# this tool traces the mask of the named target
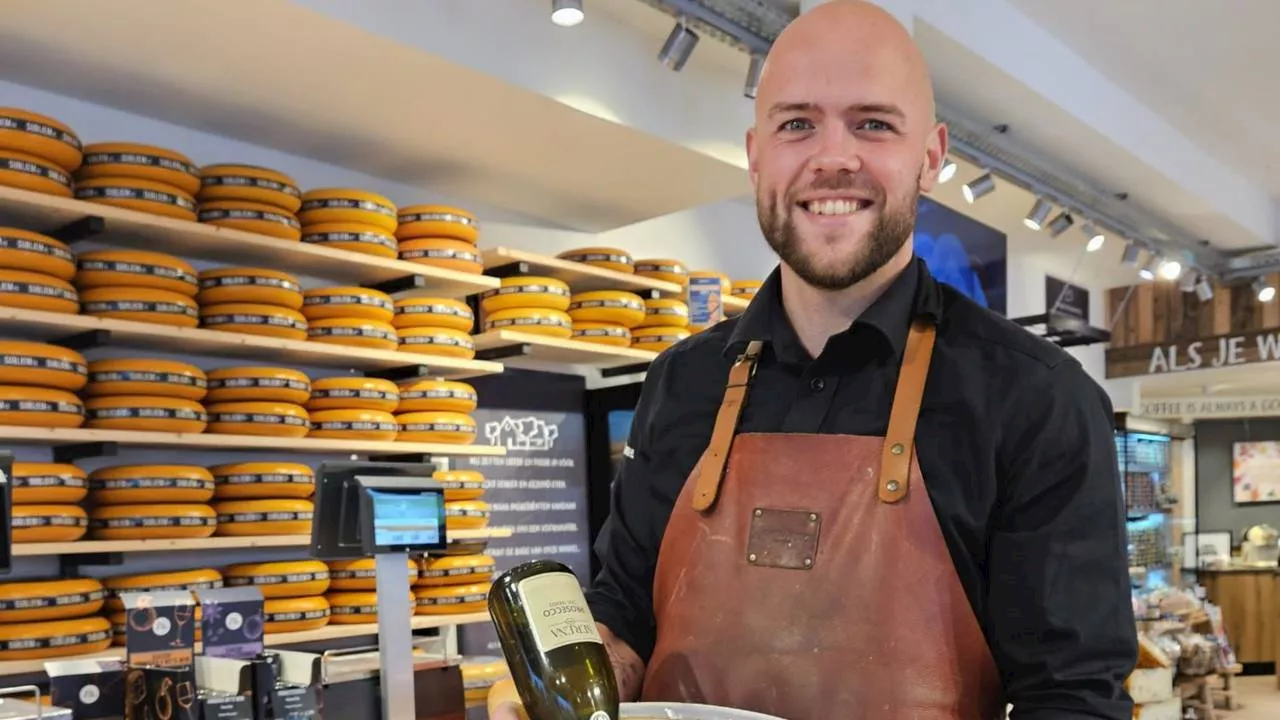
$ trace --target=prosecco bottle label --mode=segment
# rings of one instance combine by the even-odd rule
[[[576,577],[570,573],[554,572],[530,577],[520,582],[518,590],[538,651],[543,654],[568,645],[584,642],[593,642],[603,644]]]

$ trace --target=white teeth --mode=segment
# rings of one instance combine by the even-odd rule
[[[823,215],[842,215],[851,214],[862,208],[864,204],[860,201],[854,200],[829,199],[829,200],[813,201],[807,204],[808,211],[814,214]]]

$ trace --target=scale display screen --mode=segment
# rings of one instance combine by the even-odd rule
[[[393,492],[369,489],[368,494],[372,507],[374,545],[381,547],[432,545],[440,543],[444,520],[443,495],[438,492],[413,493]]]

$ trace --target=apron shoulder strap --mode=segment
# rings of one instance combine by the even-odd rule
[[[694,491],[692,503],[694,510],[701,512],[710,508],[716,500],[733,440],[737,430],[748,387],[754,374],[763,343],[757,340],[749,343],[744,353],[738,357],[729,372],[728,380],[709,443],[694,471]]]
[[[919,319],[911,327],[898,379],[882,452],[878,485],[878,497],[884,503],[895,503],[906,496],[910,476],[915,432],[936,334],[935,325]]]

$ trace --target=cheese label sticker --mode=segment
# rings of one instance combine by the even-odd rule
[[[74,255],[61,247],[45,242],[39,242],[20,237],[0,235],[0,250],[11,250],[38,253],[66,261],[74,261]]]
[[[552,572],[533,576],[521,581],[517,588],[539,653],[546,653],[559,648],[581,642],[603,643],[587,606],[581,586],[575,576],[569,573]]]
[[[112,272],[125,274],[148,275],[176,280],[193,285],[197,284],[199,278],[181,268],[122,261],[83,259],[79,261],[79,271],[84,272],[90,271],[97,272]]]
[[[71,180],[69,176],[51,167],[47,167],[23,160],[12,158],[3,158],[3,164],[0,168],[46,178],[66,187],[71,187]]]
[[[181,197],[173,194],[146,189],[129,187],[81,187],[76,189],[76,198],[85,200],[102,199],[113,199],[136,200],[153,202],[180,207],[191,212],[195,212],[197,208],[195,203],[185,197]]]
[[[0,294],[7,294],[30,295],[53,298],[70,302],[78,302],[78,296],[75,291],[56,286],[21,282],[0,281]]]
[[[200,211],[198,218],[200,222],[211,222],[223,220],[249,220],[270,222],[288,226],[300,230],[300,224],[294,217],[272,212],[243,209],[205,209]]]
[[[65,143],[78,150],[82,148],[80,140],[73,134],[40,122],[10,116],[0,115],[0,129],[21,131],[43,136],[50,139],[54,139]]]
[[[129,152],[110,153],[106,152],[97,152],[84,155],[83,165],[119,164],[137,165],[162,168],[196,176],[200,175],[199,169],[192,165],[173,159],[160,156]]]
[[[333,198],[329,199],[316,199],[304,201],[300,209],[302,211],[333,208],[342,209],[355,209],[367,211],[391,217],[396,217],[396,210],[376,202],[343,198]]]
[[[339,243],[360,243],[378,245],[394,250],[398,247],[398,242],[392,237],[370,232],[353,233],[347,232],[308,233],[302,236],[302,242],[316,244]]]
[[[689,280],[687,291],[687,303],[689,307],[690,322],[696,326],[709,326],[724,320],[724,312],[722,302],[722,286],[718,278],[710,278],[694,277]]]
[[[279,192],[294,197],[300,197],[301,193],[296,187],[265,178],[235,175],[211,175],[205,174],[202,178],[202,187],[224,186],[233,187],[252,187]]]

